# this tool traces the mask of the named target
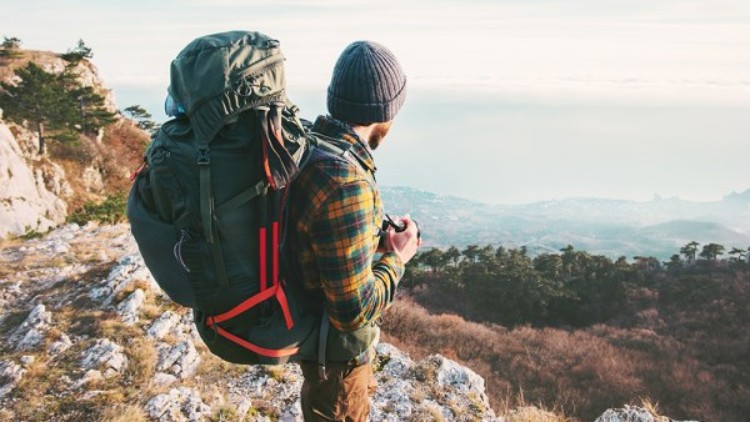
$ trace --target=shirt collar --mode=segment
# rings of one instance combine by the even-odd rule
[[[329,116],[319,116],[314,123],[312,130],[323,135],[338,139],[344,140],[352,144],[350,151],[358,157],[360,162],[372,172],[376,171],[374,160],[370,148],[354,131],[349,124]]]

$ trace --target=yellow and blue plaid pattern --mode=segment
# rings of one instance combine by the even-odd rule
[[[394,252],[385,253],[376,260],[379,228],[383,219],[383,211],[374,176],[375,166],[369,149],[348,126],[329,117],[320,117],[315,123],[313,131],[352,143],[351,151],[361,159],[361,167],[348,161],[332,159],[314,162],[301,172],[292,187],[289,215],[290,232],[287,249],[294,273],[299,276],[307,289],[320,289],[333,327],[344,332],[355,330],[375,320],[392,303],[398,283],[404,271],[404,264]]]

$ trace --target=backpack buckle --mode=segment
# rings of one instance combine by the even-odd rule
[[[328,378],[327,379],[326,366],[323,364],[319,364],[318,367],[318,375],[320,380],[326,381]]]
[[[209,150],[207,149],[199,149],[197,153],[197,164],[200,166],[205,166],[210,165],[210,157]]]

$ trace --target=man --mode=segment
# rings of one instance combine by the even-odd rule
[[[375,386],[372,364],[379,335],[376,320],[393,301],[398,283],[404,272],[404,266],[415,254],[420,242],[416,224],[407,217],[400,219],[407,229],[401,232],[380,230],[384,216],[375,178],[375,166],[371,152],[381,144],[405,98],[406,79],[396,57],[383,45],[360,41],[347,46],[337,61],[328,91],[327,107],[330,115],[318,117],[313,132],[350,144],[348,158],[315,160],[300,173],[293,186],[290,201],[288,254],[292,271],[303,283],[312,307],[330,321],[324,367],[316,362],[299,362],[305,378],[301,393],[302,408],[305,420],[365,421],[369,414],[370,398]],[[383,247],[377,250],[382,236]]]

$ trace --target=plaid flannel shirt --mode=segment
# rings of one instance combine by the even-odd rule
[[[323,160],[307,166],[295,180],[290,199],[289,223],[291,232],[289,250],[294,259],[295,272],[300,275],[306,289],[321,289],[332,326],[339,331],[346,332],[358,329],[376,320],[393,301],[398,283],[404,272],[404,264],[394,252],[388,252],[376,259],[379,231],[383,218],[382,205],[374,177],[375,168],[373,159],[368,147],[347,125],[332,118],[321,116],[315,122],[313,131],[334,138],[345,140],[352,143],[351,151],[361,159],[361,168],[353,163],[336,160]],[[362,361],[370,360],[366,356]]]

